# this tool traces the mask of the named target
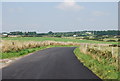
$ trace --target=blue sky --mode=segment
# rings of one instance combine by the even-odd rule
[[[92,30],[107,30],[118,29],[118,9],[117,2],[76,2],[72,1],[74,2],[3,2],[2,5],[2,31],[10,32],[11,31],[29,31],[46,32],[50,31],[57,32],[73,31]]]

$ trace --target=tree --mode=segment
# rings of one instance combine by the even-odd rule
[[[50,31],[49,30],[48,35],[52,35],[53,33],[54,32]]]

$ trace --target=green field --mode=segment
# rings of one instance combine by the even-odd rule
[[[85,40],[73,39],[63,38],[49,37],[8,37],[6,38],[1,38],[4,40],[13,40],[26,41],[48,41],[48,40],[52,41],[56,41],[67,42],[71,42],[84,43],[91,43],[104,44],[118,44],[118,42],[109,42],[99,41],[89,40]]]

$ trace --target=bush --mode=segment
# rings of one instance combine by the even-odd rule
[[[118,42],[115,40],[106,40],[106,42]]]

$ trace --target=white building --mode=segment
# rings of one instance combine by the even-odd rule
[[[93,34],[90,32],[86,32],[86,34]]]
[[[73,35],[73,37],[77,37],[77,35]]]

